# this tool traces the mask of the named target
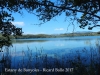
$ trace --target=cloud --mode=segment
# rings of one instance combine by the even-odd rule
[[[26,34],[24,35],[29,34],[31,35],[35,33],[29,32],[25,32],[22,34]]]
[[[24,22],[12,22],[12,24],[20,26],[24,26]]]
[[[56,30],[64,30],[64,28],[55,28],[57,29],[53,29]]]

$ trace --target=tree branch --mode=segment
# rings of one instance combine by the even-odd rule
[[[82,13],[84,13],[89,14],[99,19],[100,21],[100,16],[96,15],[95,14],[84,11],[83,10],[73,9],[73,7],[63,7],[65,6],[62,7],[54,5],[48,5],[43,3],[35,2],[35,3],[39,5],[48,7],[52,7],[65,10],[76,11]],[[99,10],[98,9],[98,11],[99,11]]]

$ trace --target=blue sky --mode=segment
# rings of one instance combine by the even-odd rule
[[[42,26],[38,25],[34,25],[37,24],[38,24],[42,21],[39,21],[38,17],[37,17],[33,14],[28,13],[27,11],[23,10],[23,15],[22,15],[18,13],[12,13],[12,15],[13,15],[15,19],[14,22],[11,22],[18,27],[21,27],[23,30],[24,34],[58,34],[65,33],[69,33],[73,32],[73,26],[71,23],[69,27],[68,27],[70,20],[71,19],[67,18],[68,21],[65,21],[66,17],[65,18],[65,14],[63,14],[60,16],[55,17],[50,21],[41,25]],[[90,31],[92,30],[88,30],[87,26],[85,29],[81,29],[79,28],[79,24],[76,23],[78,22],[74,22],[75,28],[74,32],[81,31]],[[100,30],[99,28],[94,28],[92,31],[96,32]]]

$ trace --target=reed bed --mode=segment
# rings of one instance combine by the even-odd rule
[[[37,52],[33,53],[33,49],[32,51],[29,47],[27,47],[27,51],[21,50],[23,51],[19,54],[21,55],[20,58],[16,58],[18,57],[16,51],[16,47],[13,53],[11,52],[10,48],[7,47],[3,50],[5,50],[4,53],[1,54],[1,58],[2,56],[0,63],[0,70],[1,75],[62,75],[60,74],[65,75],[100,75],[100,46],[98,41],[96,41],[96,47],[94,47],[90,46],[89,50],[88,50],[85,48],[84,47],[81,51],[83,52],[80,53],[80,50],[76,50],[76,52],[69,55],[66,54],[66,55],[59,56],[59,52],[58,54],[53,54],[53,56],[49,56],[49,55],[43,52],[44,51],[43,48],[39,49],[39,51],[36,47],[36,51]],[[8,71],[8,69],[15,69],[15,71]],[[87,51],[90,51],[88,55],[88,52]]]

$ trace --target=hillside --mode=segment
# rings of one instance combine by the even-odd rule
[[[28,34],[20,36],[15,36],[15,37],[11,35],[10,38],[12,39],[16,38],[17,39],[22,39],[35,38],[54,38],[63,37],[67,37],[80,36],[100,36],[100,32],[76,32],[74,33],[70,33],[58,34],[59,35],[55,34],[57,35],[51,34],[52,35],[48,34],[34,34],[36,35],[32,34]],[[5,37],[3,37],[0,33],[0,40],[5,39],[7,38]]]

